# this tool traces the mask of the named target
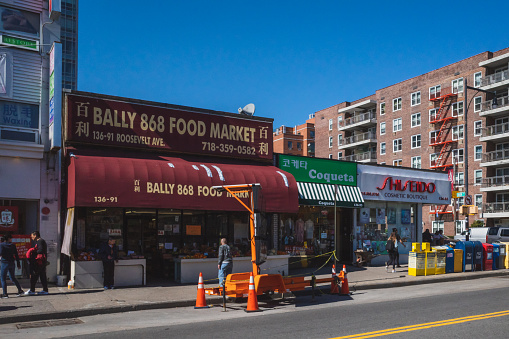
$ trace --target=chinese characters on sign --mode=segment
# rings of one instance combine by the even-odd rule
[[[18,229],[18,206],[0,206],[0,233],[5,234],[3,233],[10,232],[16,232]]]
[[[212,154],[225,156],[272,160],[272,122],[238,117],[191,112],[177,109],[149,106],[139,104],[72,95],[67,95],[67,140],[71,141],[116,146],[172,150],[180,152],[200,154]]]

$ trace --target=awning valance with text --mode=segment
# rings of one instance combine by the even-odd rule
[[[275,212],[296,213],[298,209],[298,193],[296,181],[292,175],[273,166],[250,164],[211,162],[189,161],[182,158],[160,156],[148,159],[79,155],[71,156],[68,171],[68,207],[82,206],[91,207],[112,207],[163,208],[222,211],[244,211],[243,206],[226,192],[218,193],[211,186],[259,183],[262,188],[259,200],[260,210],[264,212]],[[247,193],[244,198],[241,193],[240,197],[249,205]]]

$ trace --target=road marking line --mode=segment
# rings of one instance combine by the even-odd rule
[[[472,316],[451,319],[427,323],[413,325],[396,328],[363,333],[353,335],[331,338],[332,339],[345,339],[349,338],[353,339],[370,338],[387,335],[418,330],[429,328],[444,326],[466,322],[470,321],[481,320],[497,317],[505,316],[509,316],[509,310],[505,310],[507,311],[496,312]]]

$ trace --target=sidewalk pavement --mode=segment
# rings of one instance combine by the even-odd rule
[[[119,288],[112,290],[95,289],[77,290],[69,290],[65,287],[49,287],[50,294],[45,296],[28,296],[16,297],[16,287],[8,280],[8,292],[10,296],[8,299],[0,299],[0,324],[71,318],[102,314],[125,312],[153,309],[195,306],[197,290],[197,285],[151,285],[142,287],[126,288]],[[454,281],[475,279],[498,276],[509,276],[509,269],[486,271],[452,273],[430,276],[408,276],[408,269],[406,264],[395,273],[387,273],[385,267],[377,267],[359,268],[347,266],[350,291],[355,295],[355,291],[364,290]],[[214,305],[222,304],[222,297],[206,296],[207,302]],[[296,296],[308,294],[312,291],[310,287],[305,291],[297,292]],[[324,292],[328,292],[330,285],[323,285],[318,287]],[[21,281],[22,287],[28,288],[28,281]],[[330,274],[320,274],[317,278],[330,277]],[[217,285],[207,285],[204,287],[212,287]]]

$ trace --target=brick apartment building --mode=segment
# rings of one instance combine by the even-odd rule
[[[276,129],[273,133],[273,149],[275,153],[288,154],[314,157],[315,149],[315,130],[314,126],[315,122],[314,114],[311,114],[306,122],[306,123],[293,127],[282,126]]]
[[[464,230],[476,220],[483,220],[485,225],[509,225],[509,77],[508,73],[509,57],[509,48],[494,52],[485,52],[427,73],[378,90],[373,95],[350,102],[343,102],[315,113],[316,157],[329,158],[446,171],[454,178],[454,190],[465,192],[465,196],[456,199],[452,205],[427,206],[423,208],[423,229],[437,230],[443,228],[445,235],[454,235]],[[460,214],[458,206],[469,204],[478,206],[478,213],[466,219]]]

